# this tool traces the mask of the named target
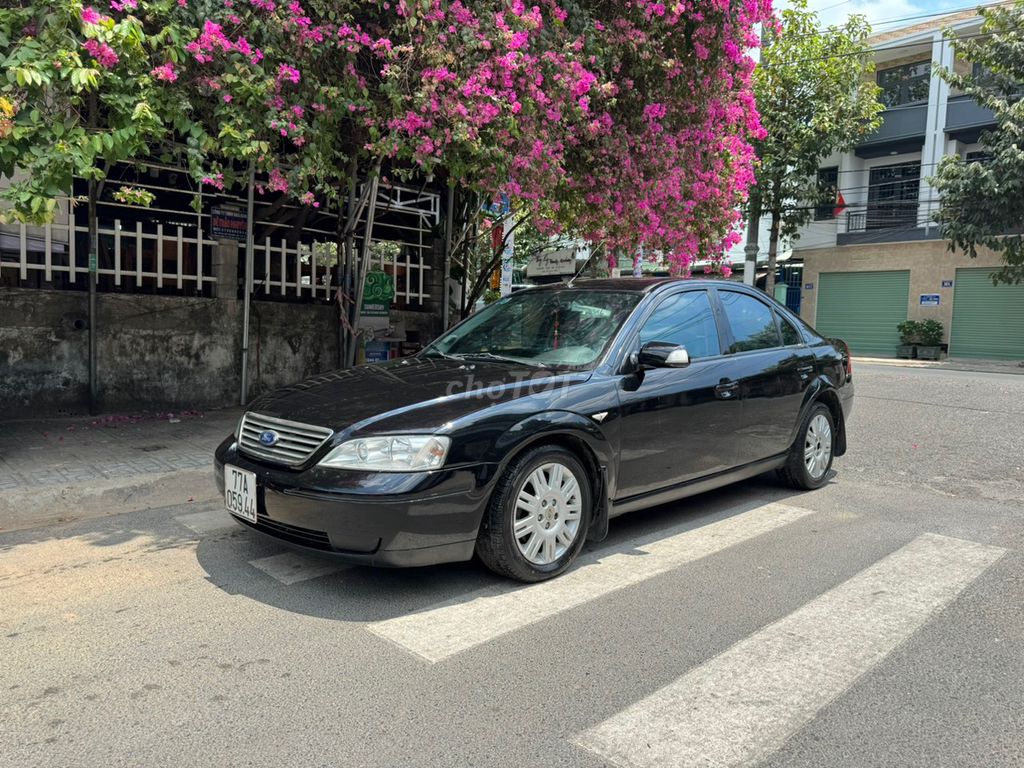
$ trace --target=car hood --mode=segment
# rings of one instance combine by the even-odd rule
[[[502,362],[459,361],[440,358],[407,358],[386,363],[365,365],[351,369],[329,372],[259,397],[249,405],[249,410],[277,418],[328,427],[337,432],[352,427],[354,432],[374,426],[390,431],[397,429],[432,429],[481,409],[536,393],[555,384],[571,384],[588,380],[590,372],[562,372]]]

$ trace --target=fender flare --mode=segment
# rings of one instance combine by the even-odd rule
[[[571,411],[545,411],[527,416],[508,429],[494,445],[494,450],[502,456],[494,476],[499,478],[512,460],[534,446],[542,444],[561,445],[579,456],[585,466],[593,473],[592,484],[594,507],[586,539],[593,541],[603,540],[607,535],[611,493],[615,479],[615,453],[612,445],[597,423],[591,419]]]
[[[845,418],[839,397],[833,382],[827,376],[821,375],[807,389],[801,408],[800,413],[791,435],[791,443],[795,440],[800,426],[809,409],[817,402],[822,402],[828,407],[831,413],[836,433],[835,453],[837,457],[845,454],[847,446]]]

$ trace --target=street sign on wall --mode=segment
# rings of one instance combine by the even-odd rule
[[[921,306],[939,306],[941,301],[941,294],[920,294],[919,301]]]
[[[395,294],[392,276],[383,271],[372,271],[367,273],[360,313],[361,317],[388,317],[391,301]]]
[[[527,265],[527,277],[571,275],[575,273],[576,258],[574,249],[559,249],[559,250],[543,252],[531,257]]]
[[[246,242],[247,221],[246,215],[238,209],[230,207],[214,206],[211,209],[211,218],[210,233],[212,239],[225,239]]]

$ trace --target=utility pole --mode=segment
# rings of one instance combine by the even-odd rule
[[[761,203],[760,190],[755,186],[751,190],[748,201],[749,213],[747,225],[747,236],[744,251],[745,256],[743,282],[747,285],[754,287],[756,280],[757,259],[759,251],[759,230],[761,214]],[[761,22],[759,53],[763,50],[768,40],[766,24]],[[760,54],[757,61],[760,67]]]
[[[254,162],[250,162],[248,179],[247,220],[246,245],[246,260],[244,274],[242,348],[240,405],[246,405],[248,401],[249,380],[248,373],[248,359],[250,328],[251,295],[253,290],[254,256],[254,204],[255,170]]]
[[[745,256],[743,282],[747,285],[751,286],[755,285],[757,258],[759,251],[759,241],[760,203],[755,190],[751,195],[749,202],[749,215],[747,225],[747,236],[744,251]]]

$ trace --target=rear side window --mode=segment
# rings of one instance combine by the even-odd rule
[[[689,291],[668,297],[656,309],[640,330],[640,344],[655,341],[666,342],[685,347],[692,358],[708,357],[720,354],[720,348],[716,324],[708,296],[705,291]]]
[[[773,313],[769,306],[750,296],[732,291],[720,291],[719,293],[734,340],[729,350],[732,353],[779,347],[782,343],[774,320]]]
[[[803,340],[797,329],[785,317],[778,314],[780,327],[782,335],[782,340],[783,346],[792,346],[802,344]]]

